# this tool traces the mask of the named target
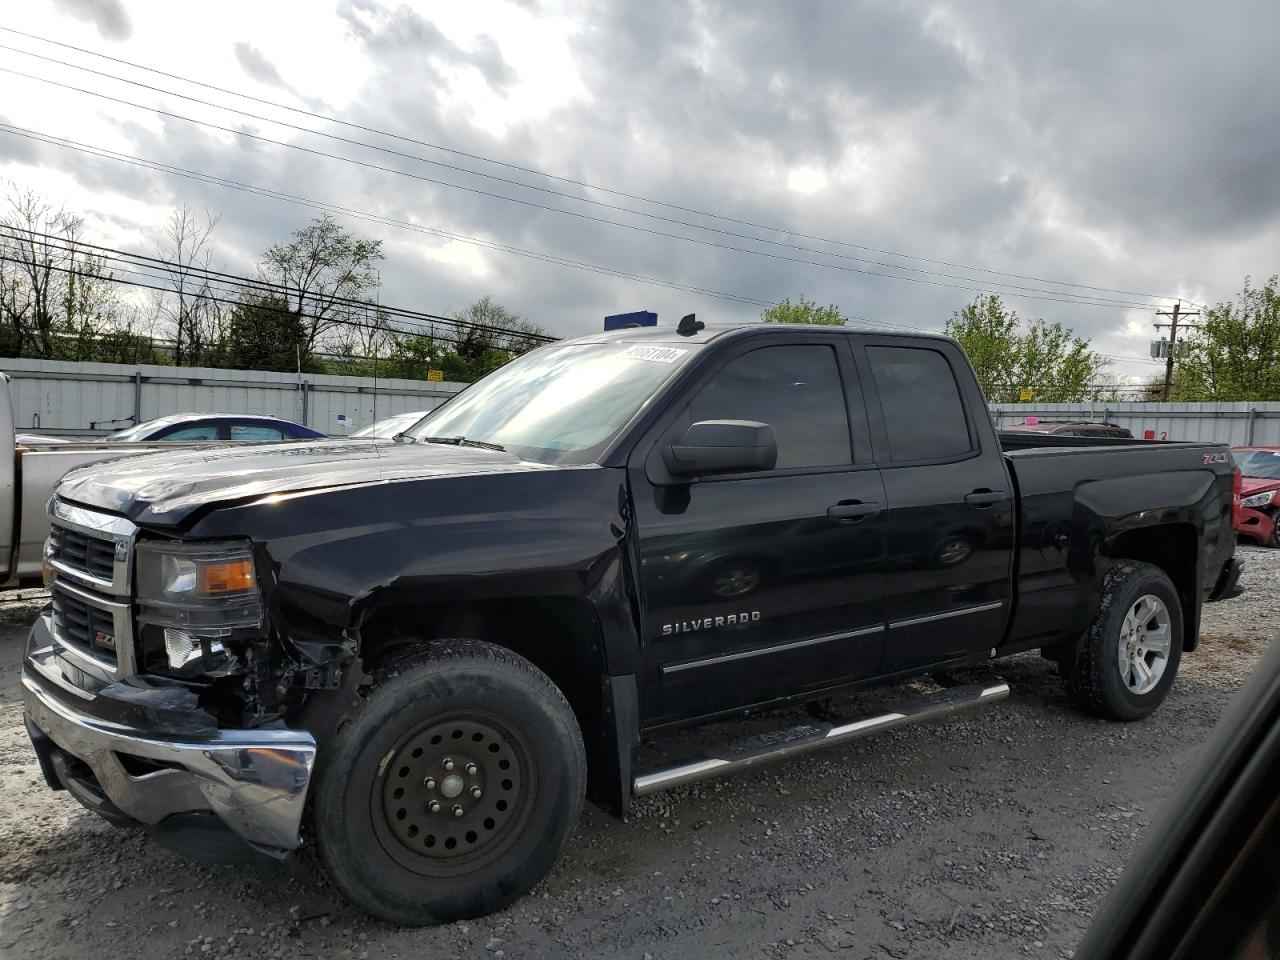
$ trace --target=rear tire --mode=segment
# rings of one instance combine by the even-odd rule
[[[313,817],[319,855],[334,885],[349,899],[376,917],[406,926],[440,923],[491,913],[530,891],[551,869],[580,813],[586,777],[585,752],[575,716],[560,690],[530,662],[508,650],[478,641],[450,640],[398,659],[375,671],[373,687],[324,752],[316,784]]]
[[[1105,574],[1098,612],[1084,637],[1072,651],[1064,651],[1058,664],[1068,690],[1082,709],[1107,719],[1130,722],[1148,716],[1164,701],[1175,679],[1184,640],[1182,610],[1177,592],[1165,571],[1151,564],[1128,560],[1114,561]]]

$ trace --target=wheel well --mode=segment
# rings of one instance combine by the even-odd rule
[[[600,629],[593,607],[584,599],[551,597],[543,598],[494,599],[477,602],[396,605],[372,609],[359,624],[362,665],[367,672],[403,649],[446,638],[464,638],[485,641],[519,654],[544,672],[564,694],[574,712],[590,756],[593,737],[608,726],[602,722],[602,683],[607,674]]]
[[[1183,613],[1185,650],[1194,650],[1198,640],[1199,614],[1199,597],[1196,584],[1197,542],[1195,528],[1187,524],[1170,524],[1124,531],[1107,544],[1106,555],[1115,559],[1130,559],[1148,563],[1160,568],[1168,575],[1179,595]]]

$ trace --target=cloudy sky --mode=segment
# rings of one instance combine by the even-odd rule
[[[0,179],[35,188],[86,216],[90,241],[152,253],[169,210],[182,203],[221,214],[214,247],[220,269],[248,273],[261,251],[316,213],[306,205],[147,169],[21,136],[12,127],[350,210],[340,220],[384,241],[383,303],[447,313],[487,294],[561,336],[596,330],[604,314],[651,308],[667,323],[692,310],[707,320],[754,320],[762,302],[807,296],[876,322],[935,329],[979,290],[1003,292],[1022,315],[1060,319],[1118,358],[1146,357],[1157,295],[1207,302],[1233,297],[1244,277],[1280,272],[1280,88],[1273,65],[1280,10],[1275,0],[1216,4],[1137,0],[1058,3],[669,0],[580,4],[525,0],[393,3],[382,0],[231,0],[199,5],[147,0],[29,0],[1,12]],[[1117,374],[1154,373],[1150,361],[1117,359]]]

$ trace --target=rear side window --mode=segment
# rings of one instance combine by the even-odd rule
[[[760,421],[772,426],[778,446],[777,469],[849,465],[852,461],[846,402],[834,351],[825,345],[789,345],[760,348],[734,359],[714,375],[690,404],[690,421],[725,419]]]
[[[206,424],[177,429],[162,435],[157,439],[169,441],[185,441],[214,440],[219,439],[219,426],[215,424]]]
[[[960,391],[949,364],[940,352],[926,348],[884,347],[872,346],[867,351],[885,421],[891,461],[908,462],[953,459],[973,450]]]
[[[230,425],[230,439],[237,441],[276,441],[285,439],[285,435],[280,428],[266,425],[241,423]]]

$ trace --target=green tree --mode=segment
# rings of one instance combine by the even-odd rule
[[[307,330],[303,319],[283,298],[275,296],[247,297],[232,308],[227,325],[226,354],[229,366],[241,369],[292,371],[302,365],[303,369],[317,371],[307,344]]]
[[[808,324],[842,326],[847,322],[847,318],[842,315],[834,304],[820,306],[814,301],[801,297],[798,302],[793,304],[789,298],[764,310],[760,319],[766,323]]]
[[[1280,399],[1280,278],[1274,275],[1260,288],[1252,286],[1248,277],[1235,303],[1221,302],[1205,310],[1198,328],[1175,346],[1175,378],[1171,399],[1182,401],[1247,401]]]
[[[361,238],[344,229],[327,212],[295,232],[287,243],[273,245],[265,253],[259,271],[265,281],[276,285],[288,309],[300,319],[305,335],[304,350],[313,353],[329,332],[351,321],[364,322],[372,292],[378,284],[378,266],[384,257],[380,241]]]
[[[957,340],[968,356],[989,402],[1017,402],[1023,388],[1030,388],[1039,402],[1069,402],[1091,399],[1108,361],[1090,349],[1089,343],[1058,322],[1051,324],[1039,319],[1024,323],[1014,311],[1005,307],[997,295],[976,298],[947,322],[945,332]]]
[[[452,316],[463,324],[448,333],[454,340],[437,358],[438,368],[444,371],[445,379],[468,382],[476,380],[543,342],[547,334],[542,328],[526,320],[487,296]]]

